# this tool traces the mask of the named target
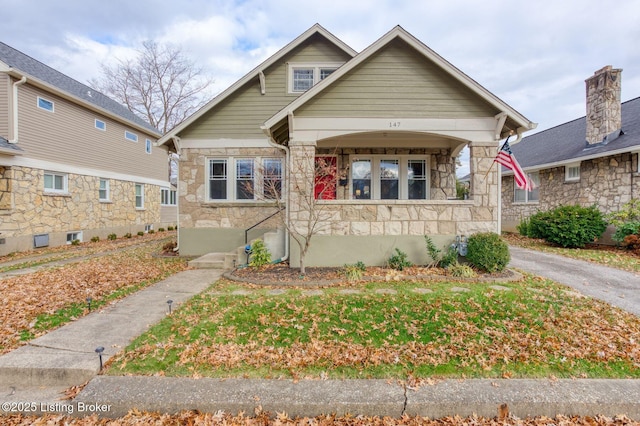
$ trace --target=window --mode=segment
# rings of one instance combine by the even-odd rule
[[[54,102],[38,96],[37,99],[37,104],[38,108],[51,112],[54,112]]]
[[[151,154],[152,152],[152,141],[150,139],[146,139],[146,141],[145,150],[147,154]]]
[[[423,200],[428,199],[428,162],[425,156],[372,156],[368,158],[357,158],[351,160],[351,172],[352,186],[351,195],[352,199],[405,200]]]
[[[253,159],[240,159],[236,161],[236,199],[240,200],[255,199],[254,165]]]
[[[107,179],[103,179],[101,178],[99,182],[99,200],[102,201],[109,201],[110,199],[110,181]]]
[[[263,162],[263,192],[265,199],[279,199],[281,195],[282,183],[282,163],[280,159],[264,159]]]
[[[327,77],[335,71],[342,63],[330,63],[328,64],[289,64],[289,93],[300,93],[310,89],[313,85]]]
[[[44,186],[45,192],[66,193],[68,189],[68,176],[65,174],[53,172],[44,172]]]
[[[134,133],[129,131],[125,131],[125,138],[131,141],[136,142],[138,141],[138,137],[137,134]]]
[[[569,164],[565,166],[565,181],[579,181],[580,179],[580,163],[575,163],[573,164]]]
[[[140,184],[135,184],[135,207],[138,209],[143,209],[144,207],[144,185]]]
[[[95,119],[95,128],[100,130],[105,131],[106,129],[106,124],[105,122],[98,119]]]
[[[145,233],[147,233],[153,230],[153,225],[151,224],[146,224],[144,230]]]
[[[528,175],[534,184],[534,190],[530,191],[519,189],[515,183],[515,177],[514,180],[514,202],[518,203],[537,202],[539,201],[539,184],[540,186],[539,172],[529,172]]]
[[[82,232],[68,232],[66,236],[66,244],[71,244],[75,241],[83,242],[82,241]]]
[[[282,160],[278,158],[234,158],[208,158],[208,200],[215,200],[238,201],[242,200],[275,199],[281,193],[283,175]]]
[[[175,205],[177,204],[176,199],[176,192],[177,191],[166,188],[161,188],[161,204],[164,205]]]

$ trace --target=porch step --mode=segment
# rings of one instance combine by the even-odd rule
[[[204,255],[192,260],[188,262],[189,266],[199,269],[228,269],[225,265],[225,259],[227,255],[226,253],[208,253]]]

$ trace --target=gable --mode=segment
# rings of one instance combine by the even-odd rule
[[[179,133],[180,137],[184,139],[252,138],[265,138],[264,133],[261,129],[261,125],[270,117],[282,109],[301,94],[288,94],[288,65],[292,63],[298,64],[331,63],[343,63],[349,60],[351,56],[321,35],[316,33],[284,56],[263,70],[265,87],[265,93],[262,95],[260,79],[257,74],[243,85],[210,109]]]
[[[346,117],[466,118],[483,117],[491,117],[501,112],[458,81],[435,63],[424,56],[403,40],[395,39],[386,45],[296,110],[296,116],[321,117],[333,116]]]

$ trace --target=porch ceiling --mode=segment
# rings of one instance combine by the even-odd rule
[[[469,141],[434,134],[418,132],[392,131],[361,132],[322,139],[317,141],[317,146],[323,148],[356,148],[360,147],[375,148],[445,148],[454,150],[463,148]]]

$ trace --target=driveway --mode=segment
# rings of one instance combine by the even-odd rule
[[[604,301],[640,316],[640,274],[620,270],[585,261],[578,260],[556,255],[510,246],[511,260],[509,267],[515,268],[551,279],[557,282],[573,288],[581,293]]]

